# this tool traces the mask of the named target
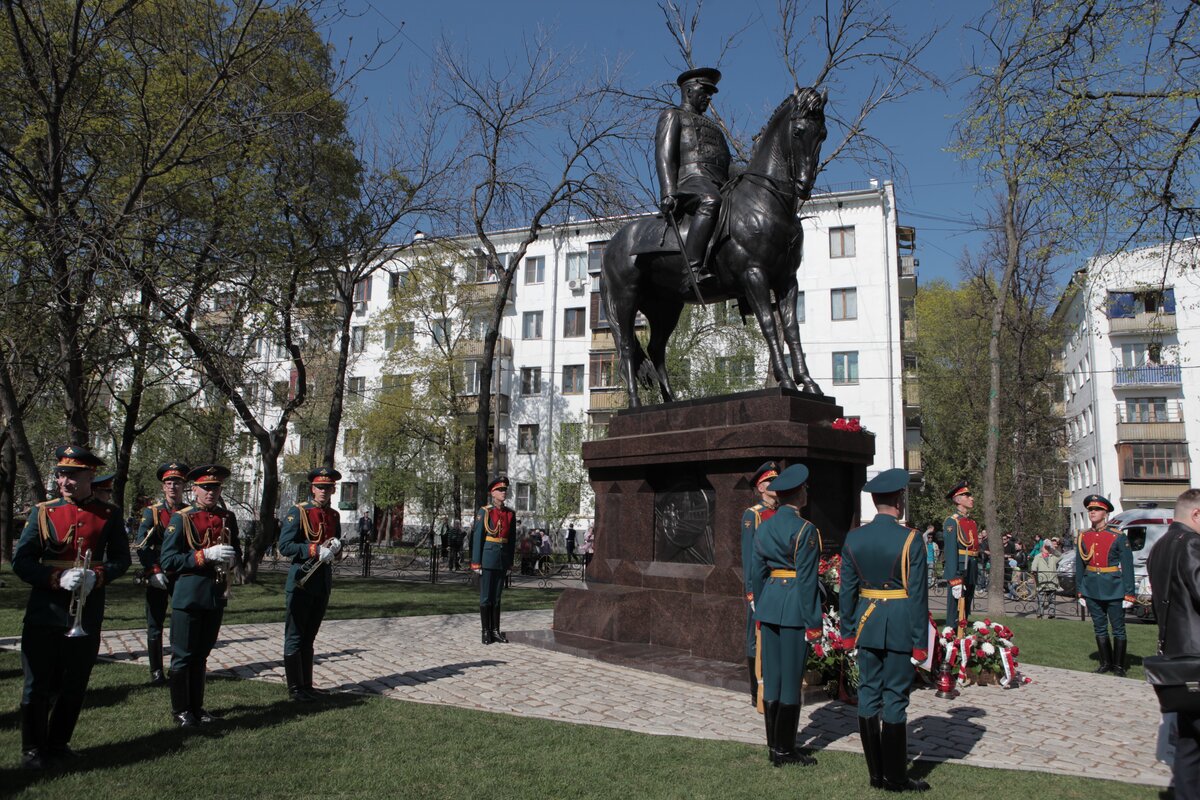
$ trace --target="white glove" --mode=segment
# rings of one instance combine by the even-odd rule
[[[69,591],[73,591],[80,583],[84,577],[84,573],[89,571],[79,568],[71,568],[62,572],[59,576],[59,587],[64,590]]]
[[[917,659],[914,657],[910,657],[910,662],[915,666],[920,666],[922,662]]]
[[[961,599],[963,595],[963,586],[960,584],[951,587],[952,596],[956,599]]]
[[[231,562],[235,554],[234,548],[230,545],[222,544],[208,547],[203,550],[204,560]]]
[[[166,575],[162,573],[152,573],[149,579],[149,584],[156,589],[167,590],[169,585],[169,581]]]
[[[337,556],[341,551],[343,547],[343,544],[340,539],[335,538],[328,541],[327,545],[333,556]]]
[[[474,568],[473,571],[476,575],[481,575],[483,569],[479,568]]]
[[[1133,602],[1126,600],[1122,600],[1122,606],[1123,610],[1127,610],[1133,607]]]
[[[1080,597],[1078,600],[1079,606],[1084,609],[1088,608],[1084,598]]]
[[[318,550],[319,561],[323,563],[329,561],[334,555],[335,551],[329,547],[324,546],[320,546]]]
[[[750,609],[752,613],[755,612],[756,609],[754,600],[750,600]]]
[[[856,658],[858,652],[857,648],[854,648],[847,652],[847,655],[851,658]]]
[[[95,572],[89,569],[83,571],[83,575],[81,591],[81,597],[87,597],[94,588],[97,582],[97,576]]]

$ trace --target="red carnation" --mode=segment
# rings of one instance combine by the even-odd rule
[[[813,645],[813,651],[814,655],[818,658],[824,658],[825,654],[824,650],[821,644],[818,643]]]
[[[1019,648],[1015,645],[1011,648],[1010,652],[1014,658],[1018,655],[1019,655]]]
[[[982,660],[986,658],[986,653],[981,649],[976,649],[975,653],[975,657]]]

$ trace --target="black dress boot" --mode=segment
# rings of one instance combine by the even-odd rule
[[[883,788],[883,771],[881,761],[881,719],[879,714],[868,718],[864,717],[858,717],[860,737],[868,770],[871,788]]]
[[[795,744],[799,725],[800,705],[786,705],[781,703],[778,708],[775,729],[776,755],[775,766],[783,766],[793,764],[799,764],[805,766],[811,766],[817,763],[815,759],[798,751]]]
[[[183,668],[170,674],[168,681],[171,696],[172,716],[174,723],[180,727],[189,728],[196,727],[198,723],[191,710],[190,695],[190,668]]]
[[[1113,671],[1113,652],[1110,638],[1106,635],[1096,637],[1096,641],[1098,652],[1099,666],[1093,671],[1099,674],[1108,673]]]
[[[747,664],[749,676],[751,700],[752,706],[757,706],[758,690],[758,681],[756,671],[756,658],[751,656],[747,658]]]
[[[907,778],[907,723],[893,723],[881,722],[881,759],[883,775],[883,788],[888,791],[896,792],[911,791],[926,791],[930,788],[928,782]]]
[[[697,283],[701,283],[712,276],[706,263],[706,259],[709,242],[716,228],[717,220],[716,215],[702,208],[694,215],[687,237],[684,250],[685,259]],[[686,279],[683,288],[690,293],[692,289],[691,279]]]
[[[220,720],[221,716],[204,708],[204,700],[206,685],[206,663],[192,664],[189,670],[189,687],[191,710],[196,721],[201,724],[210,724]]]
[[[493,636],[491,627],[492,623],[491,606],[480,605],[480,611],[482,638],[482,644],[487,645],[492,644],[495,640]]]
[[[500,629],[500,621],[501,609],[499,603],[491,607],[491,629],[493,640],[498,643],[508,643],[509,641],[504,633]]]
[[[302,689],[313,699],[319,699],[323,697],[327,694],[324,690],[314,688],[313,683],[313,676],[314,652],[312,643],[303,646],[301,652],[301,662]]]
[[[1126,671],[1125,662],[1127,650],[1127,639],[1114,637],[1112,641],[1113,647],[1113,652],[1111,665],[1113,673],[1119,677],[1126,677]]]
[[[301,675],[302,671],[300,663],[301,655],[300,651],[289,654],[285,654],[283,658],[288,695],[290,700],[298,702],[309,702],[313,699],[307,692],[303,691]]]
[[[151,677],[149,683],[153,686],[162,686],[167,684],[167,680],[164,672],[163,663],[163,651],[162,640],[161,637],[156,639],[149,639],[147,643],[150,671]]]
[[[776,700],[769,702],[764,702],[764,715],[769,760],[774,766],[777,756],[775,734],[775,729],[779,704]]]
[[[21,719],[22,749],[21,768],[31,770],[44,770],[47,765],[44,753],[46,741],[48,706],[44,701],[34,701],[27,704],[21,704]]]

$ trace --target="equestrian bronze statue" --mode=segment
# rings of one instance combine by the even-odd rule
[[[638,219],[621,228],[606,247],[602,268],[602,297],[612,330],[631,407],[638,406],[637,380],[658,386],[664,401],[674,400],[665,365],[666,347],[685,303],[707,303],[738,299],[740,308],[752,310],[767,342],[772,373],[780,386],[819,395],[821,391],[809,374],[801,346],[796,311],[798,288],[796,277],[802,254],[801,206],[810,196],[819,166],[820,148],[827,134],[824,113],[826,95],[806,86],[783,100],[758,136],[747,168],[722,186],[719,203],[696,203],[696,217],[675,218],[680,202],[664,203],[663,216]],[[721,208],[703,257],[689,234],[704,206]],[[635,319],[640,311],[649,323],[650,339],[644,351],[635,335]],[[776,317],[780,318],[791,359],[791,372],[782,350]]]

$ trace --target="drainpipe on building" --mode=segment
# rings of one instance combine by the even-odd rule
[[[889,244],[893,227],[889,226],[889,219],[894,210],[889,210],[888,197],[888,188],[893,185],[892,180],[885,180],[879,190],[883,220],[883,258],[885,266],[885,291],[887,330],[887,377],[889,416],[889,468],[897,467],[896,450],[896,391],[894,364],[895,341],[893,337],[893,325],[899,326],[899,321],[893,315],[891,288],[893,271],[899,269],[899,262],[891,263],[889,256]]]

